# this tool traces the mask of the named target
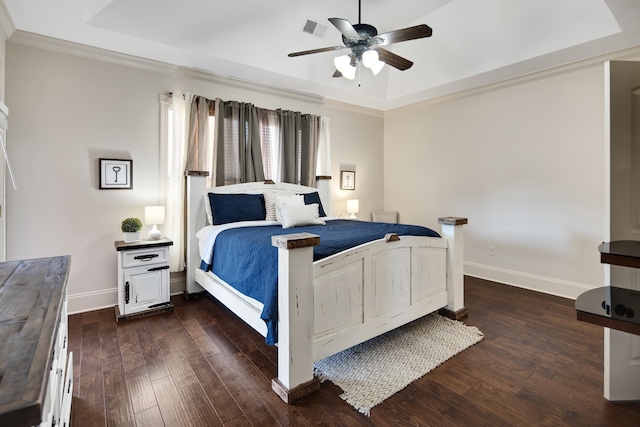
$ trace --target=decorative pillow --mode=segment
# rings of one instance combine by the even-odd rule
[[[261,220],[265,220],[265,204],[263,194],[221,194],[209,193],[209,198],[213,219],[213,225],[218,225],[232,222]]]
[[[318,204],[314,203],[315,204],[303,205],[283,205],[278,208],[282,219],[282,228],[289,228],[308,225],[324,225],[325,221],[319,218],[318,209]]]
[[[304,203],[307,205],[314,204],[314,203],[318,204],[319,216],[321,217],[325,217],[327,216],[323,208],[321,200],[318,192],[315,192],[311,193],[307,193],[303,194],[304,199]]]
[[[295,206],[305,206],[303,195],[292,195],[290,196],[277,196],[276,201],[276,218],[279,223],[282,223],[282,220],[280,212],[280,208],[284,206],[294,205]]]
[[[274,191],[264,191],[264,207],[267,214],[264,219],[268,221],[277,221],[276,210],[276,199],[278,198],[278,194],[282,195],[281,193],[277,193]]]

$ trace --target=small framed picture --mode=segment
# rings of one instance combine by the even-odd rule
[[[343,190],[355,190],[355,171],[341,171],[341,175],[340,188]]]
[[[99,158],[100,170],[99,189],[132,189],[132,160],[120,159],[109,159]]]

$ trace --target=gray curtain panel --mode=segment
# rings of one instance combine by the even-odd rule
[[[280,117],[280,159],[281,181],[310,186],[315,186],[316,168],[320,127],[320,116],[299,113],[287,110],[278,110]]]
[[[315,181],[321,121],[321,117],[287,110],[268,110],[257,108],[252,104],[235,101],[211,100],[198,96],[192,100],[189,118],[187,158],[187,170],[207,170],[211,172],[210,186],[219,186],[247,182],[265,181],[265,168],[263,164],[262,137],[278,135],[279,155],[276,174],[272,172],[273,167],[270,163],[267,168],[272,176],[281,181],[315,187]],[[211,126],[210,117],[214,117],[213,132]],[[271,159],[274,153],[266,153],[267,159]],[[276,123],[274,113],[278,117]]]
[[[215,168],[215,182],[216,186],[247,182],[264,181],[264,170],[263,170],[257,109],[251,104],[234,101],[226,101],[216,100],[215,113],[215,133],[214,146]]]

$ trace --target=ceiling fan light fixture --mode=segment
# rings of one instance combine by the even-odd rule
[[[365,66],[365,67],[370,68],[377,62],[379,61],[379,56],[377,51],[373,50],[366,50],[362,55],[362,61]]]
[[[351,80],[355,79],[356,67],[351,65],[351,57],[348,55],[339,56],[334,58],[334,64],[337,70],[347,79]]]
[[[374,75],[377,75],[382,69],[383,68],[385,63],[381,61],[376,62],[373,66],[369,67]]]
[[[329,22],[342,34],[343,46],[334,46],[290,53],[287,57],[294,57],[311,54],[341,50],[347,48],[352,53],[334,58],[334,63],[337,71],[333,74],[333,78],[343,76],[348,79],[355,79],[356,67],[360,73],[360,63],[362,63],[376,75],[383,69],[385,63],[401,71],[411,68],[412,62],[381,47],[396,43],[428,37],[432,36],[432,29],[425,24],[421,24],[379,34],[375,27],[361,22],[360,18],[361,6],[361,1],[358,1],[358,24],[352,24],[345,18],[328,18]],[[379,57],[381,52],[385,61],[380,61]]]
[[[379,60],[379,55],[377,51],[373,50],[368,50],[362,54],[362,61],[365,67],[370,69],[374,75],[377,75],[382,69],[385,63]]]

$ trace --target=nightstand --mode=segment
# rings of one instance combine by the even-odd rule
[[[170,301],[169,282],[169,248],[173,245],[173,241],[167,238],[162,238],[158,240],[143,240],[136,242],[125,243],[124,241],[115,241],[115,247],[118,253],[118,304],[115,308],[117,321],[131,317],[137,317],[172,310],[173,306]]]

